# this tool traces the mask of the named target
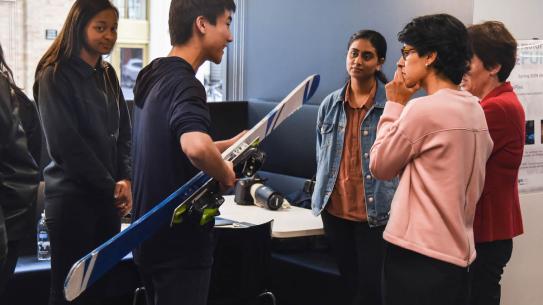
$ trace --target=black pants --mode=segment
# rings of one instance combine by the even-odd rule
[[[65,300],[63,292],[64,281],[69,270],[75,262],[120,231],[120,218],[113,204],[113,199],[95,198],[84,196],[66,195],[62,197],[46,198],[45,205],[46,222],[51,246],[51,287],[49,305],[70,304],[101,304],[104,297],[107,285],[107,276],[98,281],[80,296],[70,303]]]
[[[469,282],[467,269],[422,255],[418,253],[392,245],[387,243],[383,268],[383,301],[385,305],[466,305],[468,300],[468,288]]]
[[[208,296],[209,286],[211,271],[211,267],[192,268],[180,267],[173,263],[169,266],[164,266],[161,268],[157,268],[150,272],[140,270],[141,277],[145,285],[147,305],[206,305]]]
[[[8,250],[7,257],[0,261],[0,300],[2,300],[4,291],[9,280],[15,269],[18,257],[20,241],[16,240],[17,241],[8,241]]]
[[[504,268],[510,259],[512,254],[513,244],[512,239],[503,240],[476,244],[477,257],[470,269],[471,286],[470,301],[470,305],[500,305],[501,289],[500,283]]]
[[[381,304],[381,290],[380,283],[384,243],[382,236],[384,227],[370,228],[367,223],[347,220],[333,216],[325,210],[321,213],[325,234],[330,243],[338,265],[341,276],[343,286],[346,290],[344,294],[346,298],[340,304],[353,304],[376,305]]]

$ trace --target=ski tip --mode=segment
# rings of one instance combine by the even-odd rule
[[[69,272],[64,285],[64,293],[66,300],[71,301],[78,297],[82,293],[81,289],[84,278],[84,269],[85,264],[80,262],[74,264]]]
[[[304,92],[304,98],[303,102],[304,104],[313,96],[317,89],[319,85],[320,79],[320,75],[316,74],[309,77],[308,82],[306,85]]]

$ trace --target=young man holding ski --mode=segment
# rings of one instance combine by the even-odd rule
[[[133,159],[133,181],[134,215],[137,220],[201,170],[220,182],[222,189],[234,186],[235,176],[231,162],[221,159],[221,153],[238,139],[240,135],[225,141],[213,142],[209,135],[210,119],[205,90],[195,76],[197,70],[207,59],[220,64],[225,47],[233,39],[229,28],[235,8],[234,0],[172,0],[169,15],[169,27],[172,49],[168,56],[154,60],[140,72],[134,89],[135,101],[132,155]],[[146,289],[147,304],[160,305],[177,304],[206,305],[213,253],[212,222],[202,226],[199,215],[187,215],[181,224],[171,227],[166,222],[154,236],[142,243],[133,253]]]

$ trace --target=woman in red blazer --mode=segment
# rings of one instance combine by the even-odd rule
[[[525,113],[510,83],[505,81],[515,65],[517,45],[514,38],[501,22],[491,21],[469,27],[468,31],[473,53],[469,72],[464,77],[463,88],[480,98],[494,146],[486,167],[486,177],[483,192],[477,205],[474,223],[474,229],[477,257],[471,268],[472,278],[470,304],[499,304],[501,291],[500,282],[504,267],[510,259],[513,247],[512,238],[523,233],[523,229],[518,192],[518,173],[522,158],[525,141]]]

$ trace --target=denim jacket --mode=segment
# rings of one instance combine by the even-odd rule
[[[339,171],[343,148],[347,120],[344,105],[345,95],[347,84],[343,87],[333,92],[324,99],[319,109],[316,127],[316,158],[317,162],[316,183],[312,197],[312,210],[315,215],[320,214],[328,202],[334,188]],[[378,82],[373,105],[364,118],[361,125],[361,137],[362,168],[364,180],[365,202],[368,224],[372,227],[385,225],[389,217],[390,205],[398,183],[397,177],[389,181],[375,180],[369,169],[369,152],[375,140],[377,125],[382,114],[386,101],[384,84]]]

